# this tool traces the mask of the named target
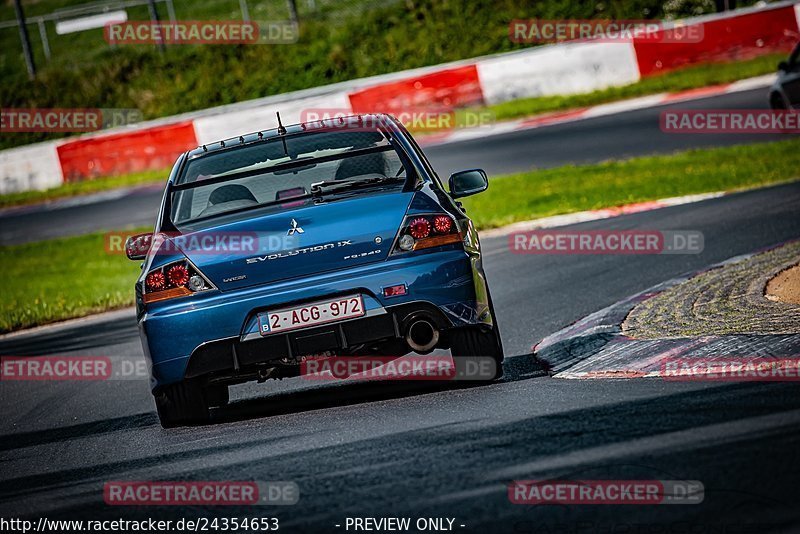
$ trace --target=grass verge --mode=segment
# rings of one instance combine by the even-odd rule
[[[139,262],[132,262],[122,254],[111,254],[106,252],[103,232],[81,236],[56,239],[14,246],[0,247],[0,269],[4,274],[3,298],[0,302],[0,332],[6,332],[104,311],[134,304],[133,284],[139,272]]]
[[[800,167],[800,138],[785,141],[702,150],[576,167],[570,166],[492,178],[488,192],[463,200],[468,213],[482,230],[522,220],[680,195],[757,186],[796,178]],[[129,261],[122,255],[111,255],[106,252],[103,233],[0,248],[0,269],[5,275],[3,296],[0,306],[0,333],[133,304],[133,283],[138,273],[138,263]]]
[[[161,169],[163,170],[147,171],[126,175],[71,183],[67,183],[52,189],[27,191],[0,195],[0,208],[12,206],[30,204],[62,198],[94,193],[113,189],[165,182],[170,169]]]
[[[757,186],[793,179],[800,175],[800,138],[783,141],[688,151],[670,155],[643,157],[623,161],[581,166],[565,166],[552,169],[537,170],[491,179],[487,192],[463,200],[464,206],[479,228],[484,229],[503,226],[515,222],[554,215],[684,195]]]

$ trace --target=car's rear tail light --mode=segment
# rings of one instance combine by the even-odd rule
[[[428,248],[441,246],[449,244],[461,243],[461,235],[457,234],[450,234],[442,236],[437,236],[418,241],[414,246],[414,250],[418,250]]]
[[[176,287],[184,286],[189,279],[188,269],[185,265],[181,264],[177,264],[170,268],[167,272],[168,277],[170,284]]]
[[[453,226],[453,222],[451,218],[447,216],[436,216],[433,223],[434,229],[436,233],[441,234],[449,234]]]
[[[189,295],[215,288],[189,261],[181,260],[166,265],[150,271],[145,278],[143,298],[144,304]]]
[[[429,220],[423,217],[418,217],[411,222],[409,226],[409,233],[413,238],[418,240],[423,239],[429,236],[431,231],[431,224]]]
[[[166,288],[166,278],[163,272],[159,270],[160,271],[154,271],[148,274],[146,278],[146,288],[151,291],[158,291]]]
[[[441,214],[421,215],[409,217],[405,220],[399,235],[395,249],[392,253],[399,253],[458,243],[462,242],[462,237],[455,222],[450,216]]]

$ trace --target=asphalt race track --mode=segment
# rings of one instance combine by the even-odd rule
[[[344,532],[346,517],[453,517],[455,532],[797,532],[800,527],[797,485],[800,475],[800,391],[795,383],[685,383],[654,380],[560,380],[549,378],[530,356],[531,346],[544,336],[608,304],[684,272],[800,236],[800,182],[579,225],[583,229],[699,230],[705,234],[705,250],[699,255],[624,256],[575,255],[559,256],[509,254],[506,237],[484,238],[485,262],[508,358],[503,382],[481,387],[402,383],[339,383],[326,386],[297,379],[233,387],[233,404],[213,414],[217,425],[162,431],[145,381],[6,383],[0,389],[2,470],[0,474],[0,515],[73,519],[238,517],[279,517],[282,532]],[[103,504],[102,489],[106,480],[280,480],[297,482],[302,496],[295,506],[254,508],[115,508]],[[530,506],[510,504],[506,486],[512,480],[557,478],[571,479],[620,479],[699,480],[706,489],[703,503],[687,505],[607,506]],[[142,357],[133,315],[118,314],[113,319],[0,339],[0,354],[29,355],[75,354]],[[562,130],[583,131],[587,124],[548,129],[553,136]],[[601,149],[587,149],[586,158],[601,159]],[[645,152],[635,144],[626,147],[624,154]],[[636,123],[635,113],[622,117],[626,124]],[[562,153],[571,152],[579,143],[564,144]],[[544,131],[525,133],[535,141]]]
[[[659,114],[666,109],[761,109],[767,107],[765,88],[616,114],[608,116],[488,137],[489,138],[428,147],[424,149],[442,178],[456,171],[471,168],[485,168],[489,176],[574,163],[578,164],[697,148],[776,140],[781,135],[745,134],[711,135],[697,134],[666,134],[659,129]],[[0,210],[0,246],[102,230],[116,230],[153,224],[164,187],[151,187],[101,193],[85,198],[57,201],[47,205]]]

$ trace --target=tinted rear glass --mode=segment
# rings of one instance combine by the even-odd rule
[[[311,193],[311,184],[323,181],[348,180],[403,175],[404,167],[399,153],[380,131],[338,131],[286,136],[286,148],[280,138],[208,154],[188,163],[176,184],[192,184],[190,188],[176,191],[172,195],[171,220],[176,224],[282,201],[271,208],[275,210],[290,209],[303,205],[304,201],[291,199]]]

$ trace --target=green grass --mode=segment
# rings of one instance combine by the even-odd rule
[[[664,156],[642,157],[624,161],[582,166],[565,166],[552,169],[536,170],[504,177],[491,178],[489,190],[479,195],[464,199],[463,203],[469,215],[481,229],[503,226],[514,222],[560,214],[690,194],[752,187],[800,177],[800,139],[684,152]]]
[[[468,213],[482,230],[522,220],[687,194],[752,187],[796,178],[800,172],[800,139],[779,142],[690,151],[676,154],[583,166],[568,166],[545,170],[537,170],[505,177],[492,177],[489,191],[463,200]],[[133,283],[138,273],[138,262],[130,262],[122,255],[107,254],[103,233],[0,248],[0,270],[4,275],[3,297],[0,303],[0,333],[133,304]]]
[[[748,60],[728,63],[713,63],[697,65],[665,73],[623,86],[609,88],[588,93],[573,95],[540,97],[515,100],[490,106],[486,108],[494,114],[495,120],[512,119],[536,114],[591,106],[631,98],[666,92],[674,92],[728,83],[743,79],[776,72],[778,63],[786,58],[784,54],[771,54]]]
[[[134,304],[133,285],[139,272],[139,263],[128,260],[124,254],[110,254],[106,252],[103,232],[76,237],[64,238],[14,246],[0,247],[0,269],[4,274],[3,296],[0,302],[0,333],[94,313]]]
[[[68,197],[93,193],[118,188],[157,183],[165,183],[169,173],[169,169],[154,171],[148,171],[121,176],[100,178],[92,180],[70,183],[50,189],[18,192],[0,195],[0,207],[4,207],[28,204]]]

